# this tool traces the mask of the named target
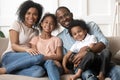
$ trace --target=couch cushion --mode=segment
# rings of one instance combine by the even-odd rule
[[[4,74],[5,75],[0,75],[0,80],[49,80],[48,77],[35,78],[33,77],[24,76],[16,75]],[[61,80],[68,80],[71,75],[72,74],[66,74],[61,76]],[[110,78],[106,78],[105,80],[112,80]],[[82,79],[78,79],[76,80],[80,80]]]
[[[44,77],[38,78],[31,77],[18,75],[4,74],[5,75],[0,75],[0,80],[49,80],[48,77]],[[71,75],[72,74],[66,74],[61,76],[61,80],[68,80]],[[78,79],[76,80],[80,80],[82,79]]]

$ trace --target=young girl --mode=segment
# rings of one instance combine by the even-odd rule
[[[38,53],[37,53],[33,51],[38,49],[39,54],[41,54],[43,54],[44,55],[46,59],[44,61],[43,65],[47,72],[48,76],[50,79],[51,80],[60,80],[60,74],[59,70],[61,70],[62,69],[60,63],[62,59],[62,44],[61,40],[57,37],[51,35],[51,32],[57,28],[58,27],[57,22],[55,15],[48,13],[49,14],[45,14],[41,21],[40,25],[41,33],[39,36],[33,37],[31,41],[30,42],[31,45],[33,49],[34,49],[32,52],[33,52],[33,56],[34,55],[38,54]]]
[[[75,43],[70,49],[63,59],[63,67],[66,73],[68,73],[71,71],[67,68],[67,64],[68,62],[71,63],[73,58],[75,54],[79,52],[82,47],[88,47],[86,51],[86,55],[83,57],[82,58],[82,54],[81,52],[81,57],[80,64],[74,64],[75,75],[71,76],[70,80],[75,80],[79,77],[80,77],[82,72],[86,69],[90,68],[91,67],[93,63],[95,58],[95,54],[91,51],[93,46],[95,45],[97,41],[94,35],[91,35],[87,33],[88,31],[87,27],[85,22],[81,20],[72,20],[70,24],[68,30],[70,34],[76,41]],[[101,66],[103,67],[98,67],[102,69],[100,72],[98,76],[99,80],[104,80],[104,72],[106,71],[101,71],[104,70],[105,70],[105,66]]]

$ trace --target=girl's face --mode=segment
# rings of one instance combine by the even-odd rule
[[[25,15],[25,21],[24,22],[26,26],[31,27],[35,24],[38,18],[38,10],[35,8],[29,8]]]
[[[78,26],[76,26],[71,29],[72,36],[75,40],[80,41],[84,40],[85,37],[87,33],[87,31],[83,29]]]
[[[47,16],[43,21],[42,23],[41,21],[41,24],[42,30],[48,33],[50,33],[54,30],[55,26],[55,24],[53,18],[51,16]]]

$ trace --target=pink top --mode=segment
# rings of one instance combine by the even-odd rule
[[[49,39],[43,39],[39,36],[37,36],[33,38],[32,39],[30,42],[31,44],[36,45],[37,49],[40,53],[44,55],[49,55],[57,53],[56,52],[57,47],[62,46],[62,42],[61,42],[60,38],[54,36]]]

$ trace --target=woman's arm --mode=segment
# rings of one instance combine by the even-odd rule
[[[20,51],[21,52],[25,51],[33,55],[35,55],[39,53],[37,50],[36,46],[35,45],[31,45],[31,48],[25,47],[20,46],[19,43],[19,33],[18,32],[14,30],[10,30],[10,37],[12,49],[15,51]]]
[[[18,32],[14,30],[11,30],[9,31],[10,35],[11,46],[14,51],[21,51],[19,52],[25,51],[29,48],[25,47],[23,47],[19,45],[19,32]]]

